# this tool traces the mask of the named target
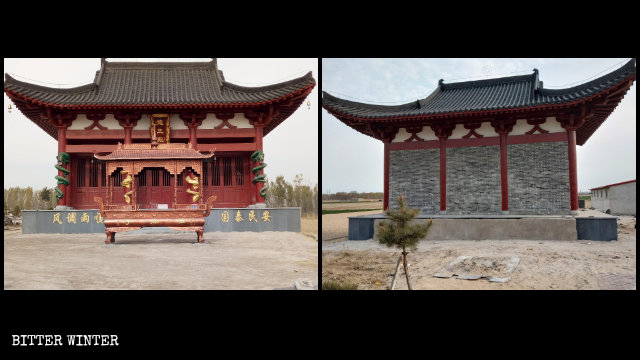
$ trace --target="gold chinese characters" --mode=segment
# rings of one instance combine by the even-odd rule
[[[66,218],[66,223],[69,224],[69,223],[78,224],[77,219],[77,214],[79,213],[73,212],[68,212],[64,218]],[[80,223],[84,223],[91,224],[91,216],[86,212],[82,212],[80,219]],[[62,225],[63,223],[61,217],[61,213],[58,212],[53,214],[52,220],[52,224],[58,224]],[[103,219],[99,211],[93,218],[94,218],[95,223],[103,223]]]
[[[248,222],[259,222],[258,218],[255,210],[248,210]],[[266,210],[261,213],[260,219],[264,222],[271,222],[272,217],[269,211]],[[235,222],[239,223],[245,221],[242,210],[237,210],[234,219]],[[224,223],[228,223],[230,220],[230,215],[229,211],[223,211],[221,214],[221,221]]]

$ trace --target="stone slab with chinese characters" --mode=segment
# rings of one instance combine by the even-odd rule
[[[95,210],[33,210],[27,210],[23,211],[23,223],[22,234],[45,233],[105,233],[105,228],[102,217],[97,209]]]
[[[212,209],[210,215],[205,220],[204,232],[219,231],[225,232],[240,231],[253,231],[257,232],[266,231],[284,231],[301,232],[300,208],[236,208],[234,209]]]
[[[300,208],[260,208],[256,209],[242,208],[226,208],[222,209],[212,209],[210,215],[205,219],[204,232],[219,231],[226,232],[239,231],[286,231],[301,232]],[[105,233],[105,228],[102,218],[97,210],[84,210],[50,211],[46,210],[34,211],[23,210],[23,225],[22,230],[23,234],[44,233]],[[168,228],[144,228],[139,231],[151,229],[155,232],[174,232]]]

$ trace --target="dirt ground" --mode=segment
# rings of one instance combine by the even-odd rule
[[[301,220],[301,232],[304,234],[315,234],[317,237],[318,231],[318,219],[317,217],[311,218],[302,217]]]
[[[461,240],[439,241],[421,241],[416,252],[409,252],[408,259],[410,276],[413,289],[636,289],[636,244],[635,217],[621,216],[618,222],[618,241],[591,241],[581,240],[571,241],[549,240],[489,240],[477,241]],[[387,289],[390,284],[400,252],[394,248],[387,248],[378,244],[375,240],[357,241],[346,241],[347,231],[346,225],[347,217],[355,214],[323,215],[322,268],[322,279],[345,283],[356,283],[359,289]],[[459,256],[490,257],[520,257],[520,262],[510,274],[510,279],[507,283],[489,282],[483,279],[467,280],[452,278],[437,278],[432,276]],[[401,266],[395,289],[408,289]],[[342,237],[325,240],[325,234]],[[345,215],[343,220],[339,215]]]
[[[121,233],[116,235],[116,244],[104,245],[105,234],[21,234],[20,228],[4,231],[4,289],[248,289],[267,289],[290,288],[298,278],[309,278],[317,287],[318,275],[318,242],[313,237],[291,232],[212,232],[204,234],[205,244],[194,243],[195,233],[144,234],[140,235]],[[303,221],[303,230],[313,226],[312,221]]]
[[[340,210],[363,209],[378,209],[381,213],[383,205],[382,202],[372,201],[363,202],[343,203],[340,202],[336,203],[322,203],[322,210]]]

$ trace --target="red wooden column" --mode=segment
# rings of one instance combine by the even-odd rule
[[[254,125],[255,129],[255,133],[256,149],[262,151],[263,149],[263,130],[264,124],[260,123],[255,123]],[[253,203],[258,204],[264,204],[264,199],[259,193],[263,186],[263,182],[256,182],[253,186],[254,190],[252,193],[252,199]],[[263,174],[263,168],[256,174],[251,173],[252,178],[259,175]],[[254,163],[250,162],[250,169],[256,166]]]
[[[577,167],[576,144],[576,133],[575,129],[566,129],[568,137],[568,151],[569,173],[570,197],[570,209],[572,213],[577,214],[578,210],[578,195],[577,172]]]
[[[52,110],[49,107],[46,111],[46,116],[50,123],[57,127],[58,143],[58,154],[62,152],[66,152],[66,145],[67,141],[66,136],[66,131],[76,117],[76,113],[53,114]],[[63,196],[58,205],[63,206],[71,206],[70,195],[70,186],[60,184],[56,186],[63,192]],[[61,171],[58,171],[58,176],[64,177],[68,179],[71,184],[71,179]],[[71,163],[67,164],[61,166],[68,170],[71,170]]]
[[[132,129],[137,125],[137,121],[141,118],[141,113],[115,113],[114,116],[118,121],[120,125],[124,130],[124,144],[132,144]]]
[[[439,123],[441,124],[431,125],[431,127],[435,133],[439,140],[440,150],[440,214],[446,214],[446,142],[447,138],[451,136],[452,132],[455,127],[455,124],[447,123]]]
[[[384,211],[388,210],[389,202],[389,142],[384,142],[384,172],[383,177],[384,185],[383,208]]]
[[[383,176],[383,209],[384,211],[388,210],[389,206],[389,166],[390,144],[394,139],[399,129],[396,127],[387,126],[389,127],[377,128],[370,127],[370,129],[376,138],[380,139],[383,143],[384,148],[383,163],[384,161]]]
[[[65,124],[57,126],[58,134],[58,155],[62,152],[66,152],[66,130],[68,126],[65,122]],[[69,186],[61,184],[57,187],[63,192],[63,196],[59,205],[69,206],[69,199],[70,195],[68,189],[71,187]],[[64,164],[60,165],[68,170],[70,170],[70,164]],[[65,175],[62,171],[58,171],[58,176],[65,177]]]
[[[585,114],[586,109],[584,105],[580,108],[580,114],[578,115],[572,113],[567,116],[559,118],[561,125],[567,131],[568,143],[569,180],[570,194],[570,210],[573,215],[578,215],[578,192],[577,169],[576,138],[576,130],[584,124]]]
[[[440,213],[446,213],[446,137],[439,137],[440,153]]]
[[[501,209],[503,214],[508,214],[509,210],[508,201],[508,171],[507,166],[508,162],[507,153],[507,147],[508,143],[507,138],[508,133],[511,132],[516,122],[513,118],[509,118],[507,119],[497,119],[491,122],[491,124],[500,137],[500,157],[501,187]]]
[[[193,149],[197,150],[197,128],[202,125],[203,120],[206,118],[206,113],[199,113],[193,112],[195,113],[181,113],[180,117],[189,130],[189,141],[192,145]]]
[[[244,116],[248,119],[250,124],[255,127],[255,138],[256,150],[263,151],[263,141],[264,127],[280,114],[279,110],[275,105],[271,105],[263,111],[248,110],[244,111]],[[264,188],[263,183],[259,182],[254,184],[252,180],[251,189],[251,206],[260,207],[265,207],[264,198],[258,193]],[[225,126],[232,128],[236,128],[225,121],[229,119],[228,115],[222,114],[216,114],[216,117],[223,120],[223,123],[214,128],[217,129],[221,129]],[[251,179],[264,173],[262,168],[258,173],[250,173]],[[254,162],[250,161],[249,170],[256,166]]]

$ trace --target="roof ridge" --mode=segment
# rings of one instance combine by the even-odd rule
[[[489,86],[494,85],[505,84],[515,82],[534,81],[536,78],[537,72],[534,68],[534,72],[531,74],[497,78],[486,79],[452,83],[445,84],[443,81],[439,82],[439,86],[444,90],[465,88],[478,87]]]
[[[107,61],[101,62],[105,69],[111,68],[114,69],[153,69],[155,68],[160,69],[183,68],[199,68],[217,70],[217,60],[215,57],[213,60],[205,62],[109,62]]]
[[[419,105],[420,107],[424,107],[438,94],[442,91],[440,86],[438,86],[432,93],[425,98],[421,100],[418,100]]]

